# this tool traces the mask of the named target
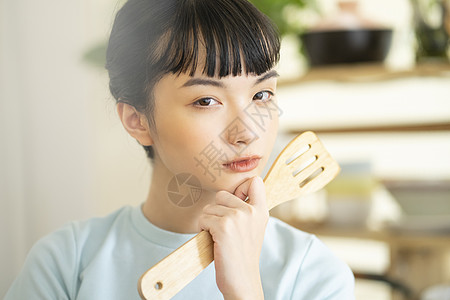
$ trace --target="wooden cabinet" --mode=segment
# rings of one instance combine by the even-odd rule
[[[312,130],[319,134],[332,155],[339,160],[341,153],[348,152],[350,157],[361,148],[366,152],[360,155],[368,160],[376,160],[381,156],[380,162],[372,161],[375,166],[374,176],[383,179],[390,178],[407,179],[423,176],[418,179],[450,179],[450,64],[423,64],[409,70],[393,71],[378,65],[339,66],[312,70],[303,77],[295,80],[280,80],[277,94],[282,113],[280,120],[280,128],[282,133],[290,136],[306,130]],[[433,285],[450,282],[450,235],[413,232],[405,233],[386,230],[372,231],[366,228],[341,228],[327,225],[326,221],[320,225],[301,222],[294,217],[275,216],[302,230],[324,237],[381,241],[388,245],[390,253],[390,264],[384,276],[409,288],[412,293],[411,299],[416,299],[424,289]],[[408,299],[401,293],[393,293],[393,299]],[[367,144],[370,139],[371,145],[365,148],[360,144]],[[345,143],[337,148],[333,143]],[[403,140],[414,141],[408,143]]]
[[[376,278],[392,282],[391,284],[405,287],[411,291],[409,298],[399,288],[393,289],[392,300],[400,300],[419,299],[418,296],[427,288],[431,286],[450,282],[450,272],[449,268],[450,250],[450,236],[445,235],[417,233],[410,232],[406,234],[386,230],[374,231],[364,228],[343,228],[321,224],[304,223],[294,218],[286,219],[281,216],[274,215],[287,223],[295,227],[321,237],[330,237],[346,239],[373,240],[383,242],[388,245],[390,253],[390,263],[387,272]],[[363,278],[375,278],[370,274],[364,274],[360,272],[354,275]]]

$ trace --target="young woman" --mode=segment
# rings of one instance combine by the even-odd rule
[[[117,110],[124,127],[144,148],[152,164],[153,173],[148,196],[140,207],[125,207],[106,217],[72,223],[42,239],[32,249],[22,272],[9,290],[5,299],[138,299],[137,284],[140,275],[201,230],[208,230],[214,239],[214,262],[174,298],[183,299],[353,299],[353,277],[348,267],[332,255],[316,237],[300,231],[268,216],[264,186],[259,176],[267,162],[276,137],[278,122],[276,99],[277,74],[274,69],[279,57],[279,38],[270,21],[246,0],[129,0],[117,14],[110,37],[107,54],[107,67],[110,77],[110,90],[117,102]]]

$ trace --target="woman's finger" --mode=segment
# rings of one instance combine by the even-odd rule
[[[221,217],[231,214],[235,209],[236,208],[233,208],[221,205],[206,205],[203,209],[203,213],[208,215],[212,215],[216,216]]]
[[[244,202],[239,198],[232,194],[226,191],[220,191],[216,193],[216,199],[215,205],[220,205],[231,208],[238,208],[236,209],[242,208],[245,206],[245,202]]]
[[[257,176],[252,179],[247,191],[248,199],[249,197],[248,202],[250,205],[258,207],[267,209],[266,197],[265,186],[263,181],[261,177]]]
[[[266,196],[264,183],[260,176],[256,176],[247,180],[237,187],[234,194],[241,199],[247,199],[247,203],[253,206],[267,206],[266,201]]]
[[[248,190],[250,186],[253,179],[254,178],[249,178],[239,185],[235,190],[233,194],[242,200],[246,201],[248,196]]]
[[[199,226],[200,230],[202,230],[210,232],[212,235],[211,230],[220,218],[220,217],[213,215],[206,215],[204,214],[200,216],[199,221]]]

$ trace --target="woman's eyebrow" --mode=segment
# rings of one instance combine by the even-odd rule
[[[224,88],[224,84],[220,81],[212,79],[206,78],[192,78],[188,80],[181,86],[183,87],[187,87],[197,85],[207,85]],[[256,80],[254,85],[256,85],[264,81],[274,77],[278,77],[280,75],[274,70],[272,70],[262,75]]]
[[[223,88],[224,86],[225,85],[221,82],[216,80],[203,78],[191,78],[182,85],[182,87],[187,87],[197,85],[209,85]]]
[[[256,81],[254,85],[256,85],[264,81],[274,77],[278,77],[280,75],[274,70],[272,70],[260,76]]]

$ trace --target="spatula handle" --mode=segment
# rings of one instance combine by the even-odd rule
[[[179,292],[185,286],[197,276],[213,261],[213,243],[211,235],[206,231],[202,231],[175,251],[154,266],[141,276],[138,287],[139,293],[142,299],[169,299]]]

